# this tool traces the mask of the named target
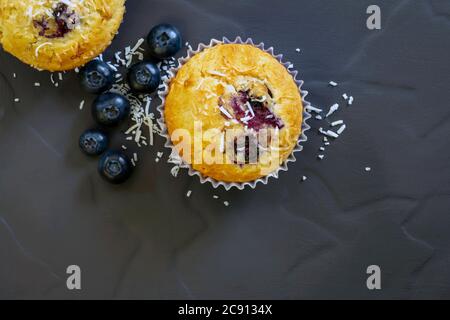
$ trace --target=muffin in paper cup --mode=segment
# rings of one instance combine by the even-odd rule
[[[302,89],[304,81],[297,79],[298,72],[292,69],[291,62],[283,62],[283,55],[275,55],[273,47],[266,49],[264,43],[255,44],[252,39],[243,40],[239,36],[233,41],[223,37],[222,41],[214,39],[208,44],[201,43],[196,50],[189,48],[186,56],[178,59],[178,66],[169,70],[158,93],[161,103],[157,108],[160,114],[159,124],[161,128],[161,135],[166,138],[165,146],[171,150],[172,157],[179,158],[179,167],[187,169],[190,176],[198,176],[202,184],[209,183],[215,188],[221,186],[228,190],[235,188],[242,190],[247,187],[254,189],[258,183],[267,184],[270,178],[278,178],[280,171],[288,171],[288,163],[296,161],[295,153],[303,149],[302,145],[307,139],[305,132],[311,128],[306,121],[312,117],[307,111],[311,105],[305,99],[309,92]],[[193,149],[194,157],[185,155],[185,148],[181,157],[178,144],[173,143],[173,129],[184,128],[185,123],[196,136],[196,125],[190,125],[191,115],[195,120],[199,117],[206,121],[209,127],[217,125],[217,131],[223,121],[221,151],[231,149],[233,162],[224,164],[204,164],[193,161],[200,150],[200,158],[204,161],[205,148],[203,140],[199,151],[194,148],[196,139],[189,145]],[[228,139],[228,127],[242,128],[244,137]],[[271,164],[267,168],[267,173],[262,173],[263,164],[250,162],[251,154],[262,163],[264,159]],[[262,146],[259,138],[268,127],[269,133],[267,140],[271,144]],[[215,87],[221,94],[197,94],[197,90],[206,91]],[[213,114],[208,103],[199,103],[206,100],[218,101]],[[233,77],[233,85],[228,84],[222,81],[222,77]],[[274,152],[273,141],[279,143],[281,151]],[[270,162],[274,154],[278,156],[276,165]],[[256,144],[256,157],[251,146]],[[220,72],[228,67],[231,73]],[[252,136],[259,137],[253,143]],[[266,77],[261,80],[261,71]],[[214,149],[216,155],[221,153]],[[191,163],[185,159],[191,159]]]

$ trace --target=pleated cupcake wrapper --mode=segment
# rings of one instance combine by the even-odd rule
[[[312,105],[305,99],[308,95],[308,91],[301,89],[305,81],[297,79],[298,71],[291,70],[292,63],[288,62],[284,62],[282,54],[275,55],[273,47],[266,49],[264,43],[255,44],[251,38],[244,41],[239,37],[232,41],[224,37],[222,41],[214,39],[208,44],[199,43],[198,50],[188,49],[187,56],[178,59],[178,66],[168,71],[168,77],[163,80],[162,88],[158,92],[161,103],[157,108],[160,114],[160,118],[158,122],[162,130],[161,135],[166,138],[165,146],[173,153],[177,153],[168,133],[164,118],[164,107],[166,98],[169,92],[170,83],[172,78],[175,77],[179,69],[192,57],[202,51],[220,44],[247,44],[252,45],[270,54],[285,67],[294,79],[300,91],[303,103],[303,114],[302,133],[292,153],[276,171],[264,177],[251,182],[239,183],[230,183],[219,181],[203,175],[199,172],[195,170],[188,164],[183,161],[179,166],[188,170],[189,176],[197,176],[202,184],[209,183],[215,188],[224,187],[227,191],[233,188],[242,190],[248,187],[254,189],[259,183],[264,185],[268,184],[270,178],[278,178],[280,172],[288,170],[288,163],[296,161],[295,153],[303,150],[302,144],[308,140],[305,132],[312,128],[307,124],[307,120],[311,118],[311,114],[307,112],[308,107]]]

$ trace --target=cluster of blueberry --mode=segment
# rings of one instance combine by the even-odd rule
[[[132,166],[130,158],[121,151],[107,150],[109,146],[109,139],[105,129],[116,127],[130,115],[130,102],[126,97],[117,93],[107,92],[112,88],[115,78],[114,72],[107,63],[97,59],[87,64],[80,72],[81,85],[87,92],[98,95],[92,106],[92,116],[101,129],[91,129],[84,132],[79,139],[79,144],[82,151],[89,156],[101,156],[98,167],[99,174],[111,183],[118,184],[127,180],[132,172]],[[180,33],[175,27],[167,24],[161,24],[151,30],[147,38],[151,58],[161,60],[174,56],[182,48],[182,41]],[[156,91],[161,81],[160,71],[155,63],[148,61],[144,61],[131,66],[128,71],[127,77],[128,83],[132,91],[138,94],[150,94]]]

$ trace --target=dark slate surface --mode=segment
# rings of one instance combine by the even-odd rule
[[[310,140],[289,171],[268,185],[245,191],[215,191],[183,173],[177,180],[172,177],[166,162],[154,163],[156,152],[162,150],[162,138],[157,147],[140,152],[141,161],[135,177],[123,187],[113,187],[100,180],[95,171],[96,163],[79,154],[76,141],[80,133],[93,124],[87,108],[81,113],[77,106],[82,99],[93,100],[80,90],[74,74],[68,74],[57,90],[51,85],[48,73],[34,71],[3,52],[0,56],[0,147],[0,298],[143,298],[147,299],[228,298],[450,298],[450,151],[448,140],[450,125],[450,6],[448,1],[377,1],[382,10],[382,31],[369,31],[366,27],[366,9],[373,1],[359,0],[272,1],[266,0],[161,0],[145,1],[129,0],[126,20],[109,53],[135,42],[156,23],[167,21],[178,25],[193,46],[215,37],[242,35],[272,45],[299,69],[315,106],[330,106],[344,91],[356,97],[354,106],[342,110],[334,119],[345,119],[349,129],[327,149],[325,161],[316,160],[321,141],[315,129],[309,133]],[[65,283],[67,265],[80,264],[82,272],[82,292],[67,291]],[[373,263],[382,268],[382,291],[373,292],[366,289],[366,267]],[[341,85],[334,89],[327,86],[329,80],[337,80]],[[115,146],[123,144],[123,135],[117,134]],[[37,80],[43,84],[40,89],[32,87]],[[185,196],[188,189],[194,190],[190,199]],[[299,182],[302,175],[309,176],[305,183]],[[220,194],[221,200],[212,199],[213,194]],[[372,173],[365,172],[366,165],[372,167]],[[231,202],[228,208],[223,205],[224,199]],[[11,103],[16,96],[21,103]]]

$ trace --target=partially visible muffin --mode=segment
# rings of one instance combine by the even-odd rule
[[[125,0],[0,0],[0,42],[3,46],[4,50],[12,54],[22,61],[38,69],[53,71],[61,71],[70,70],[83,65],[103,52],[111,43],[119,28],[125,12]]]

